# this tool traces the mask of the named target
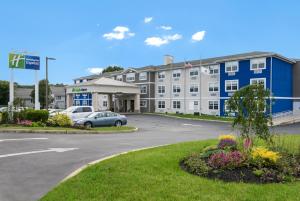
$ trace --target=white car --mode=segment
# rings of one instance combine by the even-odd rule
[[[73,120],[74,120],[78,119],[83,118],[93,113],[94,112],[94,108],[91,106],[73,106],[71,107],[70,107],[63,111],[58,113],[59,114],[64,114],[68,116]],[[55,115],[54,113],[53,117]]]

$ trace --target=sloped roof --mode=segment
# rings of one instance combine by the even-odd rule
[[[95,85],[108,86],[125,87],[129,87],[138,88],[138,86],[137,85],[124,82],[120,81],[114,80],[110,78],[100,77],[102,78],[92,80],[90,81],[80,83],[73,85],[67,86],[69,87],[88,86]]]

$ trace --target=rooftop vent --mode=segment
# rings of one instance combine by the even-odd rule
[[[174,59],[174,57],[170,55],[165,55],[164,58],[164,65],[168,65],[173,63]]]

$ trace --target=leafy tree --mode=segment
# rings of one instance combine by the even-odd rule
[[[44,79],[45,80],[40,80],[39,83],[39,100],[41,107],[41,108],[45,108],[46,106],[46,80]],[[51,93],[51,89],[49,83],[48,84],[48,104],[50,105],[53,101],[54,100],[52,96],[51,98],[52,91]],[[35,89],[33,89],[30,95],[33,101],[35,101]]]
[[[9,82],[7,81],[0,81],[0,105],[7,105],[9,101]]]
[[[125,69],[119,66],[109,66],[103,70],[102,73],[105,73],[119,71],[123,70]]]
[[[13,103],[15,107],[25,107],[25,103],[24,99],[20,98],[15,98]]]
[[[270,94],[269,90],[265,90],[263,85],[250,85],[245,87],[234,93],[234,94],[226,103],[229,108],[229,113],[235,113],[236,118],[234,120],[232,126],[240,131],[241,136],[244,138],[249,139],[254,136],[256,136],[262,139],[267,141],[271,141],[271,134],[268,126],[272,124],[272,119],[271,115],[267,112],[269,107]]]

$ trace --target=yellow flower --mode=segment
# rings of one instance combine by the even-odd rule
[[[252,152],[251,154],[253,159],[260,158],[272,161],[272,162],[276,162],[279,158],[281,158],[280,154],[277,152],[271,151],[263,147],[256,147],[258,148],[253,148]]]
[[[220,137],[219,135],[219,140],[228,140],[226,139],[232,140],[236,140],[236,137],[232,135],[221,135]]]

